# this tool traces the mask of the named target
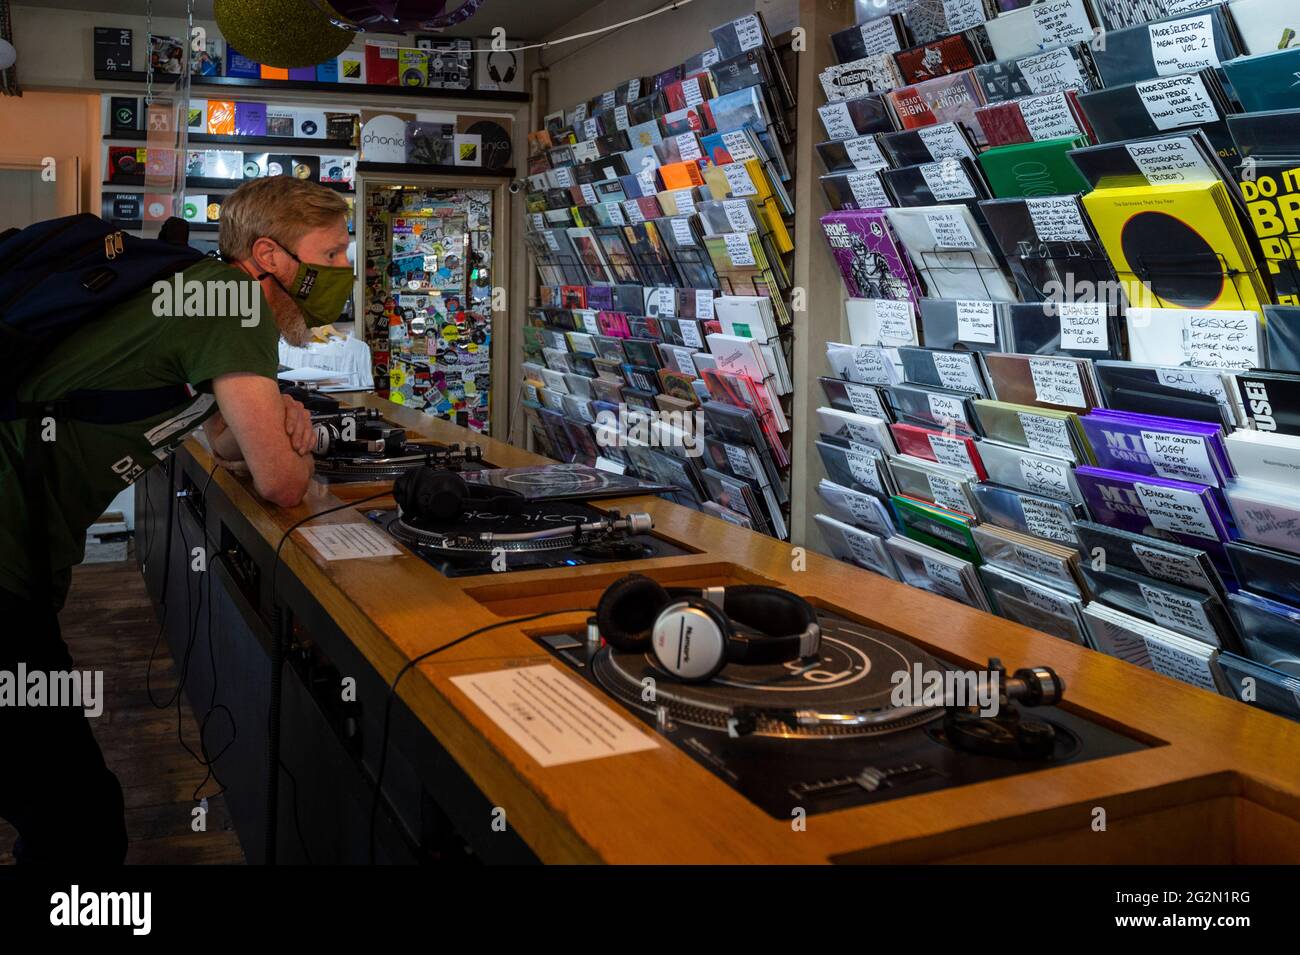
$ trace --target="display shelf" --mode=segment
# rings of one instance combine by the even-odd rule
[[[405,100],[425,98],[438,99],[473,100],[500,103],[527,103],[531,97],[525,92],[482,90],[465,90],[366,84],[334,83],[294,80],[264,80],[255,78],[196,76],[191,78],[191,89],[275,91],[313,92],[333,97],[344,96],[349,99],[381,97],[393,97]],[[94,75],[97,82],[116,82],[142,85],[146,83],[146,74],[140,71],[97,71]],[[155,74],[154,85],[166,87],[175,84],[177,76],[172,74]]]
[[[512,166],[494,169],[477,166],[468,166],[398,163],[368,162],[364,160],[357,163],[357,173],[399,176],[422,175],[435,175],[479,177],[510,179],[515,178],[515,170]]]
[[[250,179],[227,179],[203,177],[186,177],[186,188],[232,191]],[[144,188],[144,176],[125,175],[113,180],[104,180],[101,186],[116,189],[124,187]],[[331,183],[312,180],[318,184],[342,193],[352,194],[354,190],[349,183]]]
[[[318,150],[334,152],[356,152],[357,147],[349,141],[296,137],[227,135],[192,133],[187,138],[188,143],[198,145],[255,146],[280,147],[296,150]],[[142,130],[112,132],[104,135],[103,140],[107,143],[124,142],[147,142],[147,132]]]

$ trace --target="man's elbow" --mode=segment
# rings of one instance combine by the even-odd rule
[[[255,480],[254,487],[258,494],[268,502],[283,507],[293,507],[301,503],[307,492],[310,482],[310,476],[306,474],[298,475],[290,475],[281,473],[263,480]]]

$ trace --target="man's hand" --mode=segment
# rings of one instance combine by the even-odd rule
[[[283,506],[296,506],[307,492],[315,465],[310,450],[301,453],[298,449],[310,437],[314,443],[309,417],[299,403],[286,401],[272,380],[255,374],[239,372],[220,375],[212,381],[224,429],[215,425],[208,431],[215,453],[224,458],[245,461],[253,478],[254,490],[267,501]]]
[[[300,402],[285,393],[280,396],[284,404],[285,416],[284,421],[285,431],[295,452],[300,455],[310,455],[315,448],[316,439],[310,413]]]

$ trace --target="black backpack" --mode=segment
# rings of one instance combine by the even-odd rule
[[[163,239],[145,239],[132,236],[91,214],[85,213],[46,221],[0,234],[0,420],[48,415],[98,423],[122,423],[149,417],[185,401],[190,394],[183,384],[136,391],[77,391],[35,408],[18,403],[17,394],[26,373],[37,366],[55,346],[122,303],[201,260],[204,254],[186,244],[188,225],[173,217],[163,226]]]

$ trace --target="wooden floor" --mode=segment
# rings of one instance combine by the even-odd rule
[[[242,864],[244,857],[220,796],[209,799],[206,832],[192,831],[195,792],[206,772],[179,743],[177,706],[157,710],[146,692],[145,674],[159,628],[133,557],[123,562],[82,565],[74,570],[72,589],[61,618],[62,631],[77,668],[104,670],[104,714],[90,722],[110,769],[116,773],[124,789],[126,820],[130,843],[126,862],[137,864]],[[173,698],[177,680],[165,641],[159,644],[150,682],[153,698],[161,702]],[[197,753],[197,728],[188,700],[182,697],[179,723],[186,743]],[[15,830],[0,819],[0,864],[11,864]],[[199,796],[215,794],[220,787],[209,777]]]

